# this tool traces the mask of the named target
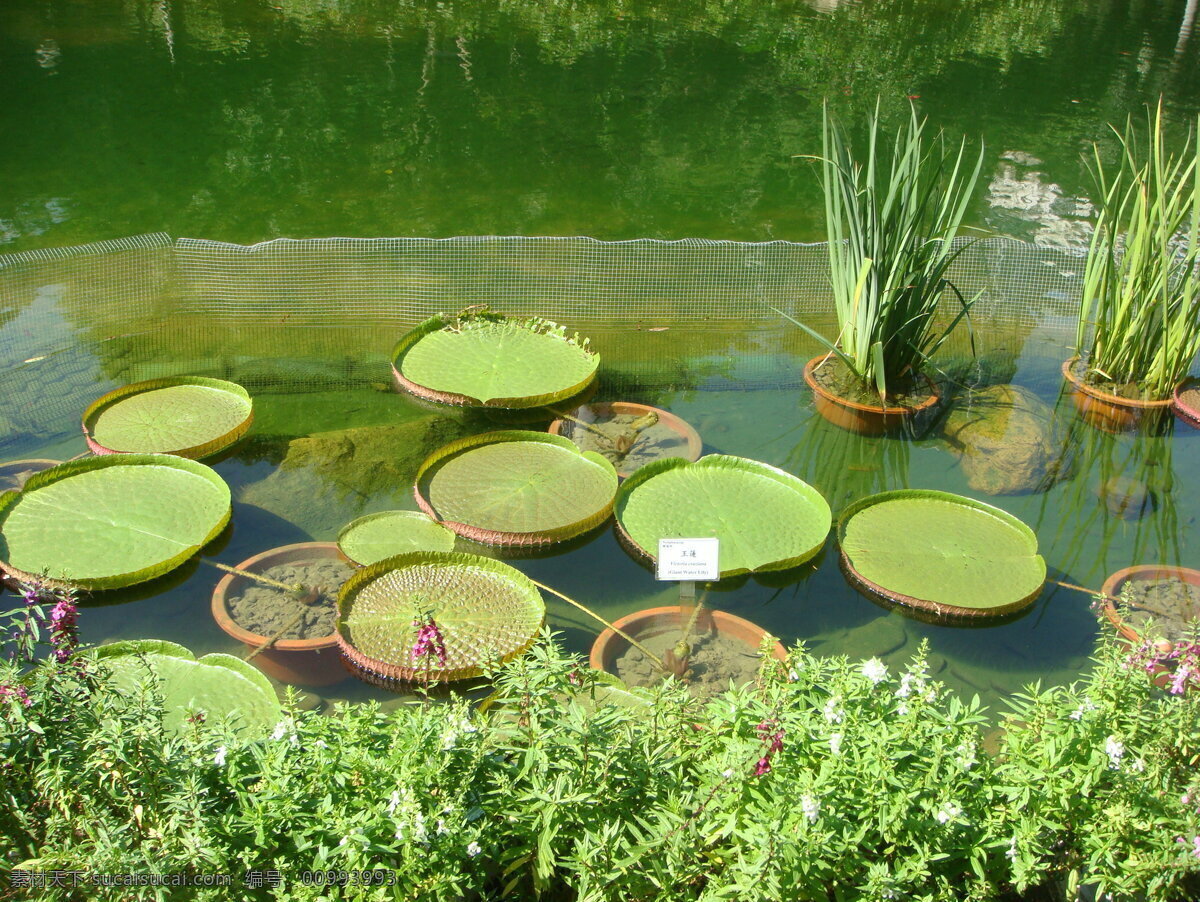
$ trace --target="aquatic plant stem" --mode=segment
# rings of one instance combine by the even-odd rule
[[[638,649],[650,659],[665,673],[671,672],[664,662],[639,642],[581,603],[548,586],[530,578],[531,582],[540,589],[544,590],[576,607],[623,638]]]
[[[1047,581],[1061,587],[1087,594],[1099,599],[1116,603],[1127,604],[1133,607],[1164,617],[1171,617],[1166,612],[1132,601],[1126,601],[1122,599],[1107,595],[1105,593],[1078,585],[1058,580],[1048,579]]]
[[[298,583],[294,584],[287,584],[258,574],[243,570],[218,562],[202,559],[203,562],[229,573],[245,577],[254,581],[300,595],[304,595],[310,591],[308,587]]]
[[[303,597],[299,599],[303,606],[299,613],[290,621],[269,637],[260,645],[248,654],[244,660],[248,662],[270,647],[286,633],[295,628],[300,622],[304,616],[305,612],[304,608],[316,603],[323,595],[319,590],[312,589]]]

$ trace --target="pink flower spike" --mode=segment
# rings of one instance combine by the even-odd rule
[[[771,765],[768,757],[761,757],[756,764],[754,772],[754,776],[761,776],[767,773],[771,770]]]
[[[1200,836],[1196,836],[1193,840],[1193,848],[1192,853],[1195,857],[1200,858]]]

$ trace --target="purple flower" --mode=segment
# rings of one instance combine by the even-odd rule
[[[411,655],[414,664],[429,654],[436,655],[440,667],[445,667],[447,662],[447,653],[443,636],[432,615],[426,615],[425,621],[414,621],[413,625],[418,631]]]
[[[764,756],[758,760],[755,767],[754,776],[761,776],[767,773],[771,770],[771,764],[768,756]]]
[[[62,596],[50,613],[50,624],[51,641],[54,646],[56,660],[63,662],[69,659],[77,643],[77,623],[78,611],[72,599],[68,596]]]
[[[14,699],[20,702],[26,707],[32,706],[33,700],[28,694],[26,687],[20,684],[0,684],[0,699],[7,700]]]

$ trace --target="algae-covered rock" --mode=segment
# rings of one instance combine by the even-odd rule
[[[237,500],[256,505],[299,527],[314,539],[332,539],[344,525],[364,513],[396,507],[399,500],[410,499],[418,466],[432,450],[467,434],[462,422],[455,418],[432,415],[399,424],[359,427],[314,434],[288,441],[278,468],[264,480],[244,487]]]
[[[1143,482],[1129,477],[1121,476],[1114,476],[1100,483],[1096,488],[1096,494],[1105,504],[1110,513],[1114,516],[1131,520],[1140,518],[1145,514],[1154,510],[1157,505],[1155,493]]]
[[[991,386],[960,398],[947,417],[943,427],[943,436],[961,455],[961,463],[970,487],[991,495],[1016,494],[1044,491],[1069,474],[1070,461],[1062,434],[1054,422],[1052,410],[1031,392],[1019,386],[1005,384]]]

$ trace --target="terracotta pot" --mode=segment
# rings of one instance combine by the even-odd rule
[[[1082,418],[1091,425],[1107,432],[1116,433],[1160,425],[1173,404],[1173,399],[1150,401],[1124,398],[1101,390],[1086,383],[1078,372],[1080,359],[1077,355],[1065,361],[1062,366],[1062,373],[1073,389],[1072,398]]]
[[[677,633],[681,630],[681,607],[676,605],[647,609],[630,614],[615,621],[613,625],[640,641],[669,631]],[[720,635],[743,642],[752,651],[757,650],[767,633],[761,628],[747,620],[719,610],[706,609],[697,617],[696,632],[706,632],[714,627]],[[592,668],[616,674],[615,660],[629,647],[627,641],[607,627],[596,639],[591,649],[589,663]],[[783,663],[787,660],[787,653],[782,644],[776,640],[772,650],[772,656]]]
[[[1193,402],[1189,399],[1184,398],[1185,393],[1193,390],[1200,393],[1200,379],[1189,379],[1181,383],[1176,389],[1173,400],[1176,414],[1179,418],[1191,426],[1200,429],[1200,400]]]
[[[929,395],[915,406],[886,407],[867,405],[838,396],[830,392],[817,382],[814,375],[817,368],[825,362],[832,359],[831,355],[821,355],[808,361],[804,370],[804,379],[813,392],[815,407],[819,414],[832,424],[862,435],[881,435],[897,430],[918,414],[935,406],[940,399],[936,386],[928,377],[923,377],[929,389]]]
[[[598,417],[607,417],[623,415],[641,416],[652,412],[658,415],[659,423],[668,428],[686,442],[686,448],[678,456],[694,462],[702,455],[703,443],[697,431],[689,424],[677,416],[663,409],[637,403],[617,401],[591,404],[586,406]],[[550,434],[561,435],[570,422],[562,418],[553,420],[548,430]],[[632,475],[633,468],[627,469],[623,466],[617,468],[618,476],[622,478]],[[575,424],[570,424],[577,428],[582,428]],[[577,415],[578,409],[571,413]]]
[[[1106,618],[1131,645],[1140,645],[1143,641],[1141,635],[1131,626],[1124,622],[1113,600],[1119,597],[1122,589],[1128,582],[1173,579],[1200,587],[1200,570],[1179,567],[1152,565],[1138,565],[1119,570],[1108,577],[1102,587],[1102,610]],[[1151,678],[1159,688],[1166,688],[1171,681],[1172,672],[1160,664],[1153,673]],[[1166,653],[1171,651],[1173,644],[1164,639],[1157,650]]]
[[[250,661],[268,675],[281,682],[312,687],[327,686],[341,681],[349,676],[338,647],[336,633],[323,637],[308,639],[280,639]],[[347,561],[334,542],[309,542],[282,546],[256,555],[237,565],[237,569],[260,573],[275,566],[300,561],[327,559]],[[232,621],[226,599],[257,583],[237,574],[226,574],[217,585],[212,598],[212,611],[217,624],[228,634],[253,649],[260,647],[268,638],[243,628]]]

